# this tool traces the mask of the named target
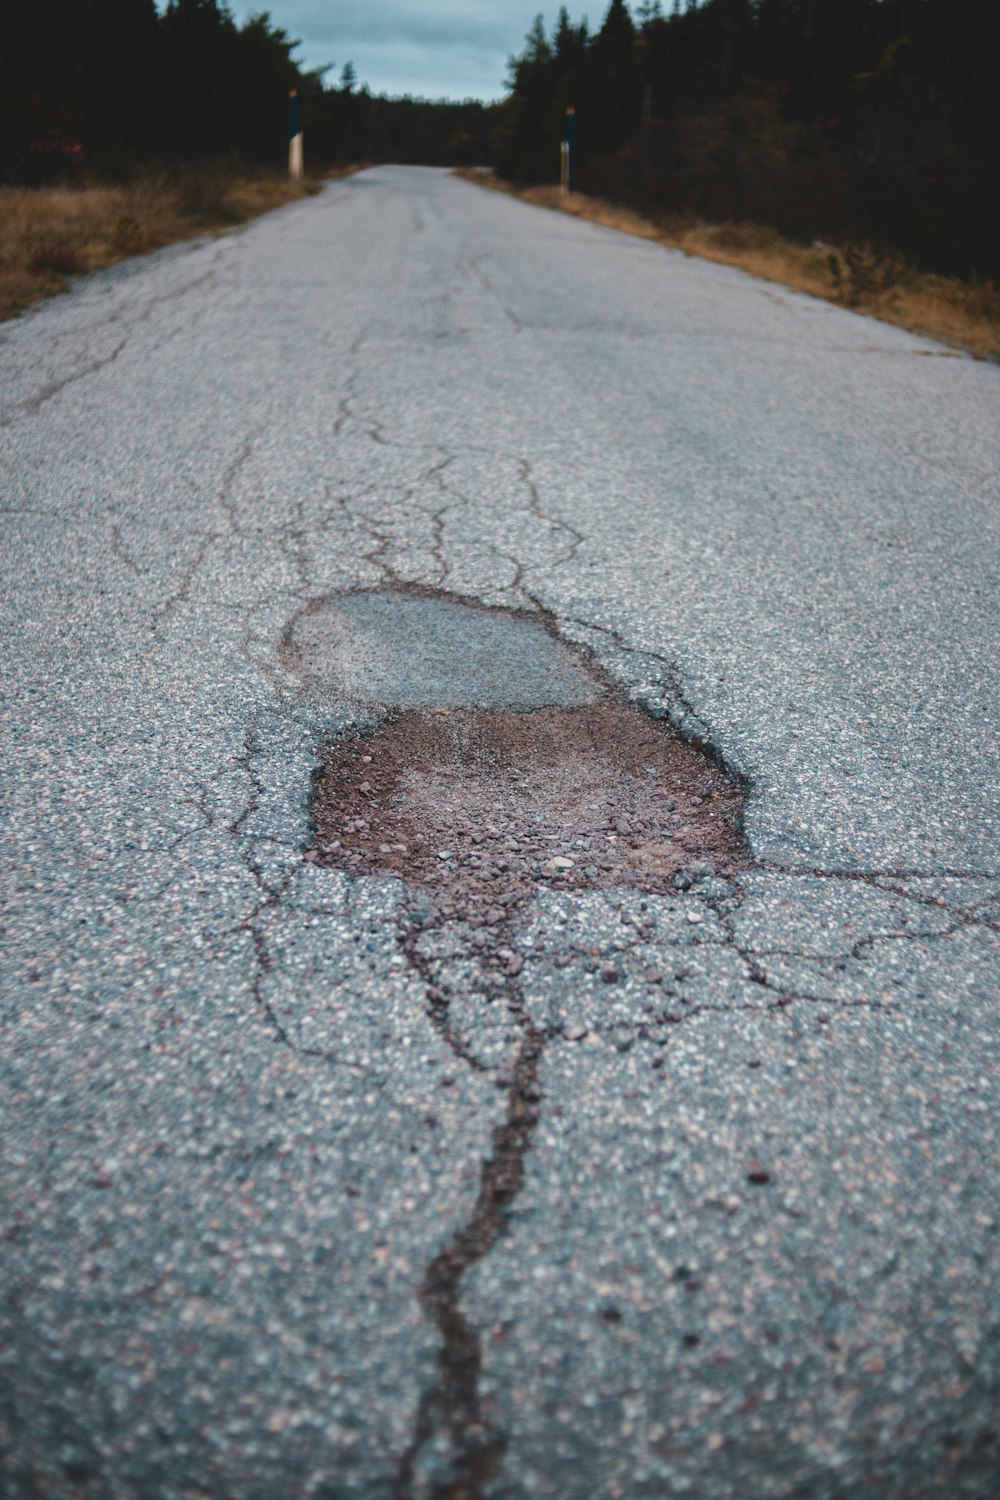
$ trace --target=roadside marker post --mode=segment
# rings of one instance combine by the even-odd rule
[[[290,93],[289,148],[289,176],[295,181],[302,180],[304,167],[303,158],[303,136],[299,127],[297,90],[292,89]]]
[[[568,106],[566,113],[566,132],[563,155],[564,159],[564,180],[563,185],[566,192],[570,192],[572,172],[574,148],[575,120],[575,110],[574,106]]]

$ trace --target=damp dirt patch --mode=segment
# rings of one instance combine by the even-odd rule
[[[650,892],[668,892],[681,869],[707,862],[722,876],[747,865],[737,829],[743,794],[715,764],[669,729],[631,705],[608,700],[576,708],[547,708],[530,711],[433,709],[393,713],[372,731],[344,736],[329,749],[314,792],[315,860],[358,874],[390,873],[434,895],[441,917],[494,926],[509,920],[540,884],[575,890],[631,886]]]
[[[519,930],[534,895],[546,888],[568,892],[629,887],[655,894],[689,886],[693,871],[728,876],[750,864],[739,835],[743,789],[707,754],[631,704],[583,652],[571,649],[543,619],[419,590],[385,590],[316,602],[293,621],[283,643],[283,660],[311,696],[331,691],[376,712],[375,726],[346,732],[329,745],[315,780],[312,805],[315,837],[305,859],[356,876],[397,876],[413,894],[400,905],[397,934],[402,953],[424,982],[428,1018],[459,1063],[483,1073],[492,1071],[468,1049],[451,1021],[451,999],[420,944],[429,933],[451,932],[474,963],[483,1004],[502,1003],[512,1020],[515,1040],[504,1066],[492,1070],[506,1104],[469,1215],[425,1268],[419,1301],[439,1334],[438,1378],[421,1397],[410,1444],[399,1462],[394,1489],[398,1499],[477,1500],[501,1473],[508,1439],[480,1403],[481,1343],[460,1305],[463,1278],[504,1236],[522,1185],[544,1099],[544,1052],[553,1037],[532,1019],[522,994]]]

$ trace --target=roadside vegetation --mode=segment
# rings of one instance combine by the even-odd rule
[[[501,179],[493,171],[456,169],[457,175],[482,186],[710,260],[742,269],[749,273],[855,310],[964,350],[977,357],[1000,360],[1000,293],[989,281],[971,281],[920,271],[897,255],[888,254],[869,243],[836,246],[819,241],[810,245],[794,242],[768,226],[750,222],[709,223],[689,214],[646,216],[620,204],[549,185],[517,187]]]
[[[65,289],[72,275],[105,268],[117,262],[199,234],[222,232],[273,208],[318,191],[317,182],[294,183],[286,176],[265,174],[241,175],[205,167],[176,173],[171,177],[139,179],[126,185],[0,187],[0,318],[10,317],[43,298]]]
[[[676,0],[610,1],[598,31],[560,11],[551,33],[537,16],[521,53],[510,60],[509,95],[495,108],[491,158],[500,178],[540,200],[770,277],[985,353],[997,353],[1000,265],[1000,99],[995,61],[1000,53],[1000,9],[995,0]],[[572,197],[559,199],[560,143],[572,134]]]
[[[288,165],[289,94],[296,93],[298,124],[305,137],[306,169],[318,172],[360,160],[454,165],[487,161],[489,112],[480,101],[438,102],[373,95],[347,59],[340,68],[305,69],[293,55],[299,43],[261,11],[239,24],[221,0],[98,0],[45,0],[44,4],[14,6],[5,20],[0,62],[0,183],[27,186],[129,181],[144,174],[207,163],[238,176],[249,168],[281,174]]]

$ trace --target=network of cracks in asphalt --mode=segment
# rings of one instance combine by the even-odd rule
[[[670,892],[676,874],[695,861],[710,862],[723,877],[748,864],[737,832],[742,793],[706,755],[633,706],[622,703],[604,682],[599,700],[585,707],[510,710],[410,709],[391,715],[369,732],[348,734],[332,744],[317,782],[313,808],[317,835],[313,859],[355,874],[391,873],[425,894],[402,913],[398,937],[404,954],[424,980],[429,1017],[449,1046],[471,1068],[485,1066],[464,1047],[449,1019],[449,994],[436,984],[419,947],[424,933],[460,928],[485,977],[485,1002],[506,1004],[521,1034],[513,1057],[496,1081],[506,1089],[506,1117],[495,1130],[471,1215],[424,1271],[420,1299],[440,1333],[439,1378],[422,1400],[411,1444],[396,1477],[399,1497],[415,1494],[420,1456],[429,1443],[450,1450],[450,1476],[431,1491],[443,1500],[474,1500],[500,1471],[507,1439],[485,1416],[479,1403],[480,1342],[460,1307],[461,1283],[467,1269],[483,1259],[504,1233],[521,1187],[542,1104],[541,1065],[547,1037],[526,1010],[520,986],[519,923],[539,886],[578,891],[626,886],[649,892]]]

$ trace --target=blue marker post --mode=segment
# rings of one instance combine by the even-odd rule
[[[290,93],[289,150],[289,175],[295,181],[301,180],[304,168],[303,163],[303,136],[299,128],[297,90],[292,89]]]

